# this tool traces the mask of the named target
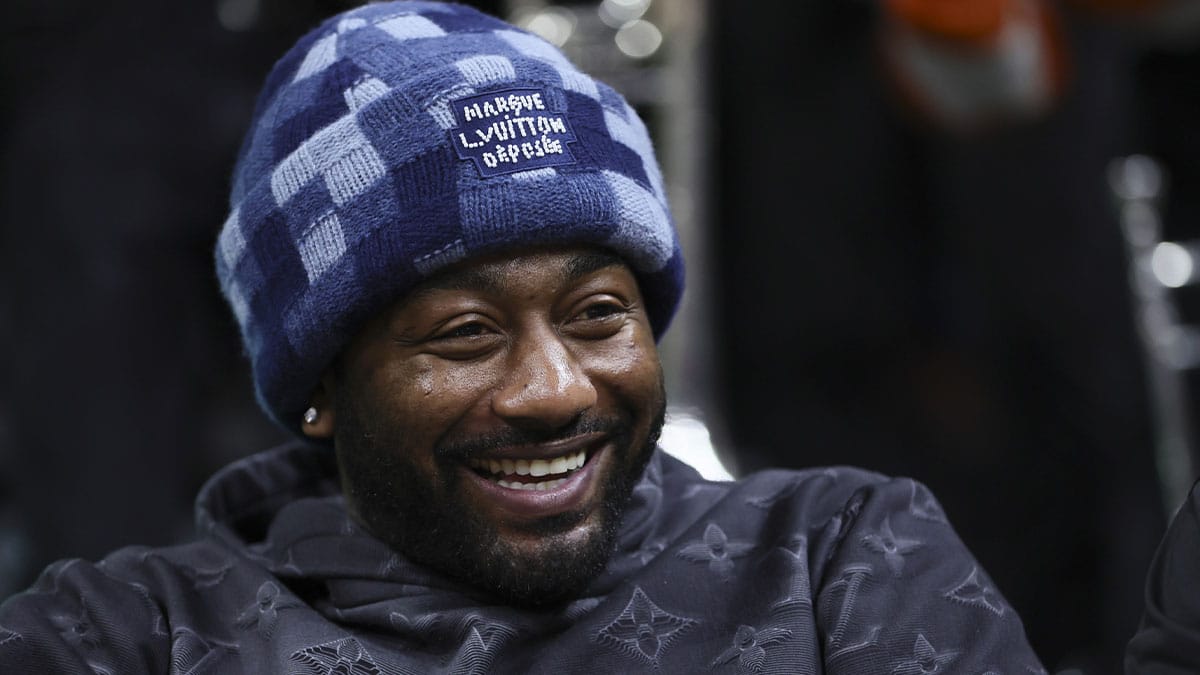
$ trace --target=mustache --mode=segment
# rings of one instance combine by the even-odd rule
[[[586,434],[600,432],[613,437],[622,437],[629,434],[630,423],[619,416],[588,416],[579,418],[567,426],[543,430],[508,427],[493,433],[462,439],[456,439],[439,442],[433,450],[436,459],[449,462],[465,461],[475,457],[486,456],[499,449],[517,446],[534,445],[570,439]]]

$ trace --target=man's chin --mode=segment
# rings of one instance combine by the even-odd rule
[[[372,533],[411,561],[464,583],[510,604],[535,607],[553,605],[581,594],[604,569],[612,553],[622,517],[634,487],[653,451],[664,409],[661,403],[643,445],[630,444],[627,424],[614,425],[621,433],[612,433],[614,452],[588,498],[563,510],[525,521],[519,514],[479,499],[479,491],[463,485],[469,477],[460,472],[462,461],[449,452],[440,457],[440,467],[432,473],[412,461],[413,452],[406,451],[399,435],[381,433],[362,423],[352,406],[339,407],[338,459],[346,495],[352,511]]]
[[[476,562],[482,563],[470,570],[463,570],[466,582],[487,590],[513,604],[538,607],[556,604],[579,595],[604,568],[610,556],[616,529],[606,523],[579,526],[557,534],[501,536]]]

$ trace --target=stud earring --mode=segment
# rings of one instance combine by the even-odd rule
[[[304,423],[311,425],[317,421],[318,417],[318,412],[315,407],[310,407],[303,413],[303,419]]]

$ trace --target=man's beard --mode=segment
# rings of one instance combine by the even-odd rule
[[[644,443],[633,448],[633,416],[583,417],[570,427],[545,434],[510,428],[498,434],[439,445],[432,450],[437,473],[433,478],[422,472],[404,443],[404,430],[389,428],[375,416],[365,416],[347,396],[338,396],[336,443],[339,466],[352,511],[374,535],[408,558],[520,606],[544,606],[577,596],[606,566],[629,498],[654,450],[664,420],[665,400],[661,394]],[[538,552],[532,555],[502,537],[493,524],[463,499],[460,470],[470,457],[485,457],[494,448],[549,442],[595,432],[607,433],[612,458],[610,473],[602,478],[599,523],[582,542],[567,535],[591,513],[569,511],[529,523],[523,533],[543,538]]]

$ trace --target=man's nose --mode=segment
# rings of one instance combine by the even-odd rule
[[[560,428],[570,423],[585,410],[595,405],[597,394],[591,380],[577,359],[552,328],[548,327],[531,335],[519,338],[514,344],[508,365],[509,371],[493,399],[493,409],[496,414],[517,425],[544,428]]]

